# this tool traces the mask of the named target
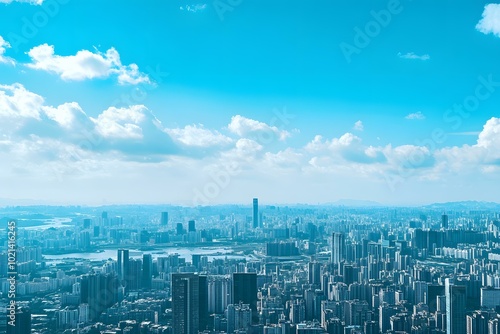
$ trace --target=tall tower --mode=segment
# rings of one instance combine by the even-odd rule
[[[453,279],[447,278],[445,281],[446,312],[446,320],[447,324],[446,328],[447,334],[466,334],[466,286],[454,285]]]
[[[161,218],[160,223],[163,227],[164,226],[168,225],[168,221],[169,217],[168,216],[168,212],[162,212],[161,214]]]
[[[258,227],[259,225],[259,221],[258,198],[253,198],[253,227],[254,229]]]
[[[104,310],[112,306],[118,299],[118,280],[115,275],[107,274],[91,274],[82,276],[80,295],[81,297],[81,302],[89,305],[89,318],[92,320],[96,320]]]
[[[188,221],[188,232],[196,232],[196,227],[195,220],[192,220]]]
[[[233,273],[233,303],[236,304],[242,303],[245,304],[249,304],[252,311],[253,323],[258,322],[257,305],[257,277],[256,273]]]
[[[449,228],[448,227],[448,215],[444,214],[442,216],[441,227],[445,229]]]
[[[345,261],[345,235],[342,233],[333,232],[332,237],[332,243],[331,260],[332,264],[339,266],[341,262]]]
[[[152,287],[152,272],[153,268],[152,255],[150,254],[143,254],[142,273],[142,287],[146,289],[151,289]]]
[[[118,276],[120,280],[127,280],[130,273],[129,260],[129,250],[125,249],[118,249],[117,260]]]
[[[173,327],[173,334],[187,334],[196,333],[205,329],[208,323],[208,296],[207,277],[191,273],[174,273],[172,276],[172,291]]]

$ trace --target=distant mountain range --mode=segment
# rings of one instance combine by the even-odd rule
[[[406,207],[421,208],[431,210],[451,211],[478,210],[500,211],[500,203],[483,201],[462,201],[452,202],[434,203],[423,205],[389,205],[369,200],[342,199],[332,202],[313,204],[274,204],[273,206],[304,207],[322,207],[333,206],[337,207],[341,206],[346,207],[360,208],[364,207],[369,208],[402,208]],[[46,201],[41,201],[26,199],[6,199],[0,198],[0,208],[12,207],[17,207],[30,209],[43,207],[50,208],[48,207],[68,208],[72,207],[74,208],[80,206],[64,205],[59,205]],[[82,206],[82,208],[91,209],[91,208],[103,210],[115,208],[126,207],[132,208],[137,207],[156,207],[166,209],[170,207],[178,207],[177,205],[167,204],[162,205],[156,204],[143,204],[113,205],[111,204],[103,206],[97,205]],[[226,204],[221,206],[234,206],[231,204]],[[242,206],[250,206],[251,202],[247,204]],[[238,207],[243,204],[234,204]],[[222,205],[212,205],[215,207]]]
[[[453,211],[462,210],[500,210],[500,203],[481,201],[459,201],[457,202],[453,202],[435,203],[423,206],[424,208],[436,210],[440,209],[444,211],[449,210],[455,210]]]

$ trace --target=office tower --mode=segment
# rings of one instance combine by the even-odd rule
[[[188,223],[188,232],[194,232],[196,231],[195,222],[194,220],[190,220]]]
[[[104,213],[103,211],[101,217],[104,221],[104,219],[108,219],[108,213],[104,211]]]
[[[150,254],[143,254],[143,261],[142,266],[143,264],[142,271],[142,287],[146,289],[151,289],[152,285],[153,264],[152,259],[152,255]]]
[[[129,274],[126,280],[128,290],[137,290],[142,286],[141,282],[142,276],[142,261],[139,259],[130,259],[129,262]]]
[[[82,276],[80,293],[81,299],[81,304],[89,304],[89,319],[96,320],[104,310],[115,304],[118,300],[118,288],[119,284],[116,275],[108,274],[91,274]]]
[[[176,228],[176,233],[177,235],[181,235],[184,234],[184,229],[182,223],[177,223]]]
[[[204,331],[208,326],[209,321],[208,302],[208,280],[207,276],[201,275],[199,277],[199,330]]]
[[[240,303],[236,305],[230,304],[227,309],[227,333],[232,333],[236,330],[246,330],[251,326],[252,322],[252,311],[249,305]]]
[[[193,266],[198,269],[199,269],[200,266],[201,256],[200,254],[194,254],[190,255],[192,256],[192,261],[191,261]]]
[[[160,223],[163,227],[164,226],[168,225],[168,212],[162,212],[161,214],[161,218]]]
[[[332,243],[331,260],[332,264],[339,266],[341,262],[345,261],[345,237],[343,233],[339,233],[335,232],[332,235]]]
[[[220,276],[211,276],[211,279],[208,283],[208,287],[209,313],[223,314],[228,305],[232,303],[232,281],[228,277]]]
[[[125,282],[128,278],[129,272],[129,250],[125,249],[118,249],[117,261],[118,275],[119,279],[121,280],[125,280]]]
[[[249,304],[252,311],[253,322],[258,322],[257,305],[257,273],[233,273],[233,304],[237,304],[241,303],[245,304]]]
[[[442,216],[441,227],[445,229],[449,228],[448,227],[448,215],[444,214]]]
[[[258,205],[258,200],[259,199],[255,198],[253,200],[253,227],[254,229],[258,227],[259,226],[259,222]]]
[[[315,285],[319,287],[321,283],[321,263],[315,262],[309,262],[308,267],[308,283],[312,285]]]
[[[473,334],[488,333],[488,324],[489,316],[487,313],[479,311],[474,311],[473,314],[468,315],[466,316],[467,330],[467,334]]]
[[[466,334],[466,286],[454,285],[453,279],[446,278],[445,283],[446,309],[446,320],[447,324],[446,328],[447,334]]]
[[[208,323],[208,298],[207,277],[191,273],[174,273],[172,276],[172,284],[171,288],[172,294],[173,326],[173,334],[187,334],[196,333],[205,329]]]
[[[83,219],[83,228],[86,229],[90,228],[92,220],[87,218],[88,219]]]
[[[377,334],[379,333],[378,328],[378,323],[375,321],[366,321],[364,324],[364,334]]]

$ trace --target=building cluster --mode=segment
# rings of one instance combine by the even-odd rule
[[[357,334],[386,333],[431,334],[500,334],[500,226],[498,213],[486,211],[449,211],[447,215],[435,210],[363,208],[355,209],[314,207],[296,208],[259,207],[255,198],[249,216],[247,208],[209,208],[196,212],[196,219],[182,220],[185,214],[156,213],[157,217],[139,226],[136,215],[110,218],[106,212],[95,218],[74,219],[74,225],[46,230],[20,230],[18,245],[17,303],[20,316],[29,319],[19,333],[188,334],[248,333],[253,334]],[[1,311],[7,307],[9,286],[5,256],[2,252],[0,259]],[[71,258],[54,261],[54,256],[77,250],[94,254],[96,258]],[[102,250],[111,250],[114,254],[108,258],[97,258]],[[0,322],[0,332],[7,329],[7,322]],[[189,249],[180,255],[176,250]]]

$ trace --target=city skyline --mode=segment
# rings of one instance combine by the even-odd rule
[[[85,1],[50,0],[16,1],[2,0],[0,6],[0,102],[0,172],[0,198],[20,204],[25,200],[35,203],[100,205],[105,204],[153,204],[168,203],[187,206],[248,203],[248,198],[258,197],[264,204],[330,203],[345,199],[375,201],[385,205],[420,205],[429,203],[474,200],[499,202],[494,186],[500,181],[500,113],[500,74],[495,56],[500,49],[500,4],[483,1],[454,5],[444,2],[383,1],[352,3],[345,1],[267,3],[260,1],[171,2]]]

